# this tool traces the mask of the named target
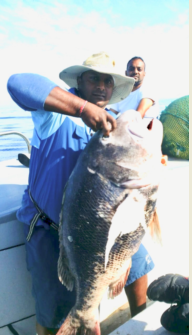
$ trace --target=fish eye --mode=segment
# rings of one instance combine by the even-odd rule
[[[153,118],[148,125],[147,127],[149,129],[147,130],[151,130],[153,126]]]

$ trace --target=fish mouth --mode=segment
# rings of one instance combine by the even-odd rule
[[[151,184],[151,180],[146,178],[146,179],[139,178],[137,179],[130,179],[125,182],[124,182],[120,184],[116,184],[116,186],[117,186],[124,189],[138,189],[146,187],[150,185]]]
[[[148,143],[146,142],[151,142],[151,147],[154,141],[154,145],[158,145],[158,143],[162,142],[163,136],[163,130],[162,123],[157,118],[147,117],[142,118],[140,112],[131,109],[126,111],[120,115],[116,118],[117,123],[121,129],[121,135],[123,131],[124,132],[127,132],[129,137],[130,138],[131,138],[135,141],[141,143],[144,141],[146,145]],[[115,130],[114,133],[115,135]]]
[[[151,185],[158,185],[159,183],[159,179],[154,173],[150,173],[152,174],[149,174],[144,177],[137,178],[131,179],[127,179],[129,180],[119,183],[114,183],[117,187],[125,189],[138,189],[150,186]]]
[[[138,138],[142,138],[141,139],[146,137],[151,130],[152,132],[154,119],[152,119],[145,125],[144,126],[143,122],[144,121],[135,123],[136,122],[131,122],[128,126],[128,130],[131,135]]]

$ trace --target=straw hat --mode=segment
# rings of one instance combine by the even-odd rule
[[[114,86],[113,93],[109,102],[109,104],[117,103],[124,99],[129,95],[132,90],[135,81],[133,78],[122,75],[115,73],[115,61],[108,56],[105,52],[100,52],[99,54],[94,54],[85,60],[82,65],[75,65],[67,68],[60,72],[59,76],[69,87],[73,87],[77,88],[77,77],[83,73],[87,71],[92,70],[100,73],[104,73],[108,74],[112,76],[114,80]]]

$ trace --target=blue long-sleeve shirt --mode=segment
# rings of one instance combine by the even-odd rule
[[[25,73],[12,75],[8,80],[7,89],[13,100],[23,109],[27,111],[31,111],[32,118],[34,123],[34,130],[31,143],[32,147],[30,162],[29,185],[25,191],[22,201],[22,205],[17,214],[17,218],[24,223],[29,224],[37,211],[30,199],[28,192],[29,187],[33,197],[41,209],[57,224],[59,223],[59,216],[64,187],[75,165],[80,154],[87,144],[91,137],[90,133],[91,129],[86,126],[80,118],[68,116],[53,112],[44,111],[44,103],[51,90],[57,85],[45,77],[35,74]],[[78,91],[74,88],[68,91],[78,96]],[[40,218],[36,225],[46,225]]]
[[[7,88],[13,100],[23,109],[31,112],[32,117],[34,124],[34,130],[31,143],[32,147],[30,163],[29,181],[29,185],[25,191],[22,201],[22,205],[17,214],[17,218],[24,223],[29,224],[37,211],[29,197],[28,188],[30,188],[33,197],[40,207],[55,223],[59,224],[59,216],[64,186],[70,175],[82,150],[84,149],[90,138],[90,130],[83,122],[80,118],[72,117],[53,112],[48,112],[44,110],[44,103],[51,90],[57,85],[46,78],[35,74],[17,74],[11,76],[8,81]],[[78,94],[77,89],[70,89],[70,92],[76,95]],[[36,225],[46,225],[40,218]]]

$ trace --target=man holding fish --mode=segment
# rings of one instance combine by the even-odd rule
[[[115,73],[115,63],[105,52],[90,56],[82,65],[77,65],[66,68],[60,73],[60,77],[71,89],[62,89],[48,79],[39,75],[27,73],[11,75],[8,82],[8,90],[13,100],[23,109],[31,112],[34,125],[34,131],[31,143],[32,147],[29,175],[29,184],[23,196],[21,207],[18,211],[17,216],[18,220],[24,223],[24,230],[26,238],[27,265],[32,277],[33,293],[36,305],[37,331],[38,335],[56,334],[67,315],[75,303],[76,296],[75,289],[71,292],[67,290],[65,286],[61,284],[58,278],[57,265],[59,254],[59,247],[58,228],[64,187],[76,163],[79,156],[91,138],[92,132],[101,129],[106,137],[116,128],[116,114],[104,108],[110,104],[116,103],[126,98],[132,91],[135,79]],[[132,311],[136,314],[145,307],[147,286],[146,275],[155,265],[142,244],[138,251],[132,258],[132,265],[126,286],[134,282],[139,284],[129,297],[129,303]]]

